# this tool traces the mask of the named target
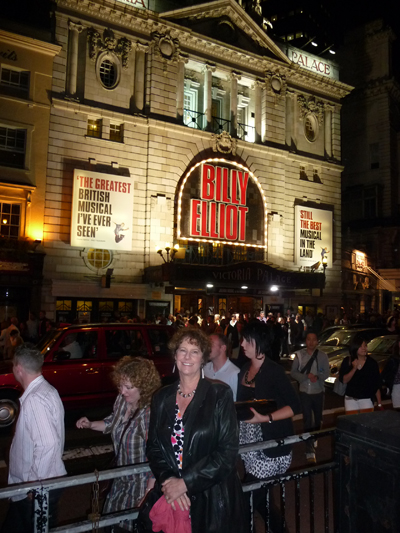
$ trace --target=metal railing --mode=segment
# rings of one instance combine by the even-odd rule
[[[294,510],[291,514],[292,523],[294,519],[295,532],[300,533],[301,519],[305,517],[300,512],[301,507],[300,503],[304,497],[304,489],[301,485],[304,480],[309,480],[309,488],[307,498],[309,502],[309,524],[307,530],[311,533],[323,531],[327,533],[334,531],[333,502],[333,484],[330,475],[339,466],[333,461],[324,464],[297,470],[263,480],[243,484],[243,491],[250,494],[250,510],[253,511],[253,496],[255,491],[261,488],[266,488],[265,523],[265,531],[269,531],[271,519],[271,507],[270,503],[273,489],[278,486],[280,499],[279,513],[282,531],[286,531],[288,499],[287,492],[293,493],[293,499],[289,503],[294,506]],[[146,462],[140,465],[125,466],[103,471],[96,473],[84,474],[73,477],[63,477],[46,480],[41,483],[31,482],[0,489],[0,500],[27,494],[32,491],[34,495],[35,523],[34,533],[79,533],[87,531],[93,531],[93,520],[84,520],[49,530],[48,521],[48,493],[52,490],[69,488],[94,483],[98,481],[113,479],[127,475],[139,474],[151,470]],[[278,441],[270,441],[240,446],[240,453],[258,450],[264,450],[304,442],[310,438],[320,438],[334,435],[335,428],[320,431],[291,436]],[[98,517],[96,525],[100,528],[117,524],[123,520],[133,520],[137,518],[138,509],[132,509]],[[254,513],[250,512],[251,533],[254,533]],[[322,480],[318,478],[318,487],[322,484],[322,490],[315,491],[316,480],[318,476],[322,476]],[[316,521],[320,522],[324,523],[323,530],[319,527],[315,528]],[[323,500],[321,505],[316,505],[316,501],[322,494]],[[295,484],[292,489],[289,484]]]
[[[255,143],[255,127],[242,123],[237,122],[237,134],[238,138],[244,141]]]

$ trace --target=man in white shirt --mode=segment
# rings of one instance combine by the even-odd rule
[[[204,366],[204,374],[207,378],[221,381],[230,386],[233,392],[234,401],[236,401],[237,388],[238,384],[238,375],[241,370],[228,359],[228,352],[229,342],[226,336],[219,334],[213,334],[210,337],[212,347],[209,358],[209,362]]]
[[[39,481],[60,476],[67,475],[62,458],[65,437],[64,426],[64,409],[59,395],[56,389],[45,380],[41,373],[43,362],[43,357],[39,350],[23,345],[16,350],[14,357],[13,371],[15,379],[20,383],[24,391],[20,399],[20,413],[17,421],[16,428],[10,451],[10,457],[8,483],[12,485],[30,481]],[[32,493],[12,497],[8,513],[1,529],[2,533],[28,533],[33,532],[33,504]],[[59,491],[53,491],[50,495],[50,527],[54,527],[54,517]]]

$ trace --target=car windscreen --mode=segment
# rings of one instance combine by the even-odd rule
[[[356,334],[357,332],[345,330],[338,330],[329,337],[325,342],[325,344],[333,346],[344,345],[349,345]]]
[[[63,330],[54,330],[47,332],[43,338],[37,343],[36,348],[41,351],[41,352],[44,356],[51,348],[58,339],[62,333]]]
[[[389,353],[393,353],[393,349],[397,339],[397,337],[379,337],[374,339],[368,343],[368,352],[380,353],[385,354]]]

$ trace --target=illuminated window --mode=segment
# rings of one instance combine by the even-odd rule
[[[271,18],[271,21],[274,22],[278,19],[278,16],[277,15],[273,15]]]
[[[28,95],[29,89],[30,74],[29,71],[20,71],[2,67],[1,72],[0,85],[2,89],[9,89],[5,92],[11,92],[15,94],[26,97]]]
[[[120,301],[118,303],[118,311],[123,314],[126,313],[132,313],[133,309],[133,304],[132,302]]]
[[[99,311],[102,312],[113,312],[114,308],[114,303],[111,299],[111,301],[100,301],[99,304]]]
[[[27,131],[24,129],[19,129],[2,126],[0,126],[0,163],[1,165],[19,168],[24,168],[25,164],[26,139],[27,135]]]
[[[123,138],[123,126],[120,124],[110,124],[110,140],[117,142],[122,142]]]
[[[7,238],[18,239],[20,231],[21,205],[17,204],[12,204],[3,202],[0,203],[1,217],[1,236]]]
[[[87,260],[90,265],[96,269],[104,269],[108,267],[111,263],[112,257],[111,251],[107,250],[99,249],[89,249],[87,256]]]
[[[294,35],[293,34],[289,34],[287,37],[287,41],[290,41],[294,39]]]
[[[72,309],[72,301],[70,300],[57,300],[56,303],[56,311],[71,311]]]
[[[102,128],[102,123],[101,119],[88,119],[87,132],[87,136],[91,137],[100,138],[101,138]]]
[[[92,301],[77,301],[77,311],[80,312],[91,312],[92,310]]]

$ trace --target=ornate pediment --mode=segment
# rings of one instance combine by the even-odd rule
[[[265,32],[235,0],[218,0],[205,4],[188,7],[160,14],[160,17],[185,27],[196,33],[213,39],[238,49],[277,60],[289,64],[290,62],[287,57]]]

